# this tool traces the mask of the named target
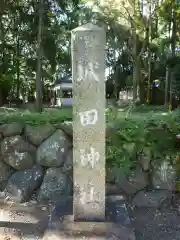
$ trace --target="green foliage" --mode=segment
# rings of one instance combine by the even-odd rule
[[[152,110],[151,106],[136,106],[130,116],[126,119],[126,112],[118,112],[116,108],[107,109],[106,113],[107,127],[111,127],[114,131],[106,138],[106,163],[110,166],[115,166],[125,173],[128,174],[130,170],[137,166],[138,156],[143,153],[152,158],[153,164],[159,164],[164,160],[167,155],[174,159],[177,153],[176,144],[176,134],[180,132],[180,109],[178,109],[171,114],[161,108],[155,107],[155,111]],[[0,114],[0,124],[4,123],[19,122],[25,123],[30,125],[37,126],[48,122],[52,124],[57,124],[66,121],[72,121],[72,109],[61,109],[56,111],[44,112],[40,114],[35,113],[23,112],[5,114],[3,113]]]
[[[133,51],[134,41],[132,35],[132,27],[135,23],[137,32],[137,54],[140,53],[140,60],[139,69],[140,74],[136,80],[139,85],[140,80],[145,83],[148,72],[148,52],[151,51],[152,55],[152,80],[158,78],[165,78],[165,63],[168,58],[171,42],[171,36],[168,36],[168,28],[172,13],[172,9],[175,8],[177,19],[177,27],[179,24],[179,12],[178,3],[170,0],[158,1],[151,1],[153,11],[151,19],[142,11],[148,6],[149,1],[145,0],[142,3],[147,6],[143,9],[140,1],[126,1],[120,0],[118,4],[114,4],[113,0],[105,0],[106,7],[100,6],[100,12],[98,6],[96,10],[92,9],[97,3],[97,1],[71,0],[65,1],[53,0],[51,1],[44,1],[44,5],[42,31],[42,77],[45,84],[53,81],[55,75],[60,73],[67,74],[71,68],[70,43],[71,30],[75,28],[80,24],[90,21],[96,22],[99,25],[105,27],[107,35],[107,45],[106,66],[111,67],[109,79],[107,86],[113,93],[114,83],[118,91],[127,87],[131,87],[133,82]],[[1,89],[11,89],[15,92],[18,90],[29,87],[32,93],[35,88],[35,79],[37,67],[37,39],[39,15],[39,1],[25,1],[5,1],[1,7],[0,22],[0,85]],[[152,39],[151,44],[149,41],[149,27],[150,19],[152,27],[151,31]],[[91,7],[87,4],[91,2]],[[178,38],[176,44],[178,47]],[[146,76],[141,78],[141,75]]]
[[[107,142],[107,164],[116,166],[126,173],[136,166],[140,155],[143,151],[147,155],[152,156],[152,163],[157,165],[163,161],[166,156],[170,156],[170,159],[174,158],[177,152],[176,145],[176,135],[180,130],[180,124],[175,120],[180,119],[180,111],[177,110],[171,114],[166,111],[163,112],[163,109],[157,109],[152,112],[149,106],[144,106],[143,112],[139,106],[135,108],[132,113],[128,119],[125,118],[126,113],[121,113],[121,116],[117,117],[114,121],[114,128],[115,130],[112,135],[108,137]]]
[[[66,121],[71,121],[72,119],[72,110],[70,109],[60,109],[59,111],[51,112],[53,111],[48,112],[38,113],[22,112],[18,112],[6,114],[2,113],[0,115],[0,124],[7,123],[16,122],[20,122],[35,126],[43,124],[48,122],[54,124]]]

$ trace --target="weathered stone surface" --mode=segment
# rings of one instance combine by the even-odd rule
[[[55,127],[58,129],[60,129],[64,131],[64,133],[65,133],[70,137],[72,138],[73,134],[73,129],[72,122],[65,121],[65,122],[57,124],[56,125]]]
[[[15,135],[17,136],[9,137],[5,138],[1,143],[1,154],[3,155],[9,152],[12,152],[16,147],[21,139],[22,139],[20,135]]]
[[[116,180],[119,176],[120,173],[118,173],[118,169],[115,167],[106,167],[106,182],[108,183],[115,184]]]
[[[44,208],[33,203],[29,204],[22,204],[18,203],[8,204],[3,204],[3,202],[0,206],[1,219],[0,234],[0,239],[3,240],[42,240],[43,234],[45,230],[47,227],[48,221],[48,217],[49,209],[44,209]]]
[[[37,196],[38,201],[41,202],[55,202],[69,195],[71,189],[70,188],[68,176],[64,173],[62,171],[60,168],[49,168],[44,176],[44,178],[38,193]]]
[[[114,196],[111,196],[107,197],[106,204],[106,208],[109,216],[109,220],[116,223],[121,225],[122,226],[126,226],[131,225],[131,222],[128,211],[126,204],[126,201],[123,195],[118,194]]]
[[[6,163],[1,160],[0,161],[0,182],[8,179],[9,175],[11,171],[11,167],[6,164]]]
[[[17,135],[15,136],[4,138],[2,142],[1,143],[1,153],[4,158],[5,153],[6,154],[12,153],[16,150],[18,152],[26,152],[34,154],[36,150],[36,148],[29,143],[24,140],[23,139],[21,136]]]
[[[35,126],[27,125],[25,130],[25,134],[29,142],[37,146],[38,146],[47,138],[51,135],[52,135],[55,130],[53,126],[51,124],[47,123],[46,124],[38,126]]]
[[[17,135],[20,135],[23,131],[24,126],[20,123],[15,122],[8,124],[4,124],[0,126],[0,131],[4,137],[9,137]]]
[[[167,161],[165,159],[158,167],[154,168],[154,170],[152,180],[153,187],[156,189],[162,189],[166,190],[175,191],[176,187],[176,171],[174,167]]]
[[[106,39],[106,35],[104,29],[89,23],[88,23],[73,30],[71,35],[72,43],[73,94],[73,157],[75,165],[73,170],[74,186],[74,215],[75,219],[85,219],[94,216],[99,219],[103,220],[105,217],[105,131],[106,127],[105,114],[106,101],[105,96],[105,74],[104,63]],[[91,162],[94,166],[92,168],[88,166],[88,162],[85,157],[84,165],[81,160],[83,156],[82,151],[83,151],[91,157]],[[93,197],[89,197],[92,193]],[[84,196],[82,201],[82,195]]]
[[[27,169],[32,168],[35,163],[35,160],[30,153],[26,152],[17,152],[16,149],[13,153],[7,154],[4,156],[4,161],[9,165],[12,167],[17,170],[23,170]]]
[[[0,189],[1,191],[4,187],[4,186],[7,182],[8,178],[12,175],[12,168],[4,162],[1,160],[0,161]]]
[[[37,196],[38,201],[41,202],[55,202],[59,200],[64,197],[68,196],[70,192],[71,189],[70,188],[68,176],[64,173],[62,171],[60,168],[49,168],[46,172],[44,176],[44,178],[38,193]]]
[[[164,204],[170,202],[172,198],[172,193],[166,190],[158,190],[156,191],[151,191],[147,192],[141,191],[134,197],[133,202],[132,202],[134,206],[139,207],[160,207]]]
[[[65,158],[64,164],[62,168],[64,172],[66,172],[70,173],[72,171],[73,167],[73,151],[71,147],[67,152]]]
[[[50,167],[59,167],[63,165],[65,159],[64,157],[66,152],[70,145],[70,144],[66,136],[62,130],[57,130],[54,134],[43,142],[38,148],[36,154],[36,160],[39,165]]]
[[[64,164],[62,168],[61,168],[64,173],[68,175],[68,179],[70,188],[70,195],[74,194],[73,193],[73,149],[71,148],[67,151],[67,155],[66,153]]]
[[[28,201],[32,194],[34,190],[38,188],[40,185],[42,181],[44,172],[41,166],[35,166],[31,169],[29,169],[22,171],[18,171],[16,172],[9,178],[7,186],[5,190],[6,194],[10,196],[12,199],[14,198],[16,202],[21,202]]]
[[[136,170],[131,173],[132,174],[127,177],[123,176],[119,178],[118,183],[119,189],[120,187],[123,191],[124,192],[129,195],[133,195],[134,194],[140,190],[145,188],[148,185],[147,176],[145,173],[143,173],[141,169],[137,168]]]
[[[125,196],[121,189],[116,185],[115,184],[107,183],[106,184],[106,196],[112,196],[121,194],[121,195]]]
[[[3,160],[9,165],[13,167],[14,169],[19,170],[27,169],[32,167],[35,163],[35,156],[36,148],[27,142],[23,140],[23,139],[21,136],[17,135],[18,136],[14,136],[5,138],[4,139],[1,144],[1,151]]]
[[[57,240],[64,239],[68,240],[77,239],[101,240],[112,240],[110,239],[117,240],[121,239],[124,240],[136,240],[135,235],[133,229],[129,227],[125,227],[111,222],[86,222],[88,221],[83,222],[79,221],[75,222],[74,223],[72,219],[68,220],[70,219],[63,221],[54,223],[49,226],[45,233],[43,240],[52,240],[50,239]]]

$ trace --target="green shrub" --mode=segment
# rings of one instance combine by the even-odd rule
[[[115,165],[123,171],[127,173],[133,168],[137,165],[138,157],[142,152],[148,153],[154,162],[153,164],[160,164],[164,160],[166,156],[170,156],[171,162],[175,157],[177,153],[176,144],[176,135],[180,130],[180,125],[177,120],[180,119],[180,111],[178,110],[174,111],[172,114],[167,112],[163,112],[162,109],[159,112],[156,107],[156,111],[152,111],[152,110],[141,113],[138,111],[133,110],[133,114],[132,112],[127,119],[126,117],[126,113],[121,113],[121,116],[112,116],[107,118],[113,119],[115,131],[108,137],[107,142],[107,164],[111,165]],[[109,112],[109,114],[113,114],[113,112]]]
[[[67,121],[71,121],[72,119],[72,109],[59,109],[59,110],[39,113],[23,112],[15,112],[7,114],[1,113],[0,114],[0,124],[6,123],[17,122],[22,122],[31,125],[40,125],[48,122],[53,124],[62,122]]]
[[[115,108],[108,108],[106,111],[106,120],[108,125],[114,128],[114,130],[111,135],[107,137],[106,158],[107,165],[114,165],[122,171],[127,173],[137,165],[138,157],[142,152],[149,154],[155,164],[160,164],[167,155],[171,157],[170,160],[174,159],[177,153],[176,144],[176,134],[180,132],[180,108],[170,113],[162,107],[155,107],[153,110],[152,106],[133,106],[132,111],[127,108],[120,112]],[[32,125],[40,125],[48,122],[54,124],[66,121],[72,121],[72,109],[61,109],[50,112],[44,112],[40,114],[27,112],[18,112],[6,114],[4,113],[0,113],[0,124],[14,122],[14,121],[21,122]],[[127,110],[129,114],[127,116]]]

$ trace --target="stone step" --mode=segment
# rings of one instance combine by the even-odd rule
[[[11,240],[9,239],[18,240],[31,240],[41,239],[43,236],[44,232],[47,227],[48,222],[49,212],[48,208],[45,206],[39,206],[35,203],[36,204],[29,204],[1,203],[0,206],[0,239],[5,240]]]
[[[114,224],[110,222],[81,222],[67,221],[67,220],[55,225],[54,224],[54,229],[49,230],[45,235],[43,239],[44,240],[56,239],[60,240],[71,239],[113,239],[132,240],[135,240],[134,235],[134,233],[130,227],[124,227],[117,225],[119,224]]]

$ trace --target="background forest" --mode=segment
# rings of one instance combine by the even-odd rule
[[[6,104],[9,95],[15,101],[21,98],[25,101],[32,100],[35,92],[37,97],[37,110],[41,112],[41,107],[42,99],[47,100],[47,90],[57,77],[65,76],[71,72],[70,40],[71,30],[82,24],[90,21],[104,27],[107,33],[107,55],[106,53],[107,90],[113,98],[118,98],[118,94],[120,90],[125,90],[132,89],[133,93],[133,101],[139,99],[141,103],[151,103],[172,105],[174,100],[176,106],[180,93],[180,52],[179,44],[180,9],[178,0],[130,0],[126,1],[118,0],[106,0],[102,3],[98,3],[94,0],[83,1],[42,0],[38,1],[30,0],[1,0],[0,6],[0,105]],[[157,82],[162,95],[160,102],[155,101],[152,89]]]

